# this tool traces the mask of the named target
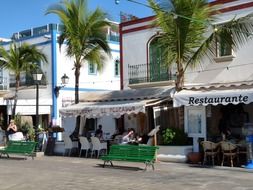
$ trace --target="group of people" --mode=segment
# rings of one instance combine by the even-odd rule
[[[112,139],[115,139],[117,135],[121,135],[122,137],[122,142],[120,143],[125,144],[137,144],[141,143],[143,139],[141,138],[143,137],[138,136],[136,133],[134,128],[129,128],[128,131],[122,134],[118,133],[120,132],[114,132],[116,133],[112,135]],[[95,137],[97,137],[101,140],[104,140],[103,135],[102,125],[99,125],[97,130],[95,132]]]
[[[122,140],[122,144],[132,144],[136,145],[140,143],[142,141],[142,137],[141,137],[136,134],[134,129],[133,128],[129,128],[127,133],[123,135]]]

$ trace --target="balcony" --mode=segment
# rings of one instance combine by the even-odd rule
[[[119,35],[107,35],[107,40],[110,41],[119,42]]]
[[[22,87],[27,86],[31,86],[35,85],[35,82],[32,76],[33,75],[29,73],[29,74],[22,73],[20,77],[20,82],[19,86]],[[10,88],[14,88],[16,84],[15,76],[14,74],[10,74],[10,78],[9,85]],[[47,83],[45,76],[43,75],[41,82],[40,80],[40,85],[46,85]]]
[[[13,34],[12,38],[13,40],[17,40],[31,37],[36,36],[38,36],[43,35],[48,33],[52,30],[56,30],[57,32],[61,32],[62,30],[62,26],[58,24],[50,24],[42,26],[29,29],[19,32]]]
[[[8,85],[7,78],[5,77],[0,76],[0,90],[8,90]]]
[[[143,83],[147,83],[162,82],[175,80],[176,77],[175,72],[170,71],[172,70],[165,69],[161,67],[154,67],[150,68],[149,65],[145,64],[142,64],[138,65],[128,65],[128,71],[129,81],[129,85],[139,84]]]

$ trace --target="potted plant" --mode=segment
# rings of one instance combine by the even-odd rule
[[[187,145],[189,144],[189,140],[187,135],[182,129],[178,128],[173,128],[174,127],[170,128],[167,128],[162,131],[163,144],[166,145]]]
[[[187,158],[187,154],[192,151],[192,143],[183,129],[179,128],[172,127],[164,129],[163,129],[161,133],[161,139],[162,137],[161,145],[159,145],[158,155],[158,159],[164,161],[182,162],[186,162]]]

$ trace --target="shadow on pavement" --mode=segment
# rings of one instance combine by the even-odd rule
[[[0,159],[5,160],[23,160],[21,161],[25,160],[29,160],[25,157],[9,157],[9,158],[6,156],[1,156]]]
[[[144,169],[137,167],[123,166],[115,165],[113,166],[109,165],[105,165],[105,167],[103,167],[103,164],[98,164],[94,167],[98,167],[110,169],[117,169],[124,170],[133,171],[137,171],[144,170]]]

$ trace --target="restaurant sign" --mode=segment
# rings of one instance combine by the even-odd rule
[[[227,104],[231,103],[234,104],[243,103],[247,103],[247,102],[249,98],[248,96],[244,96],[240,94],[239,96],[231,96],[213,97],[207,97],[209,96],[201,97],[189,97],[188,100],[188,104],[191,105],[195,105],[212,104]]]
[[[199,91],[187,90],[183,90],[177,93],[176,92],[174,96],[173,103],[174,107],[185,106],[196,106],[205,105],[203,106],[210,105],[216,105],[220,104],[224,105],[231,104],[237,104],[241,103],[246,104],[253,102],[253,89],[231,89],[227,90],[219,90]]]

